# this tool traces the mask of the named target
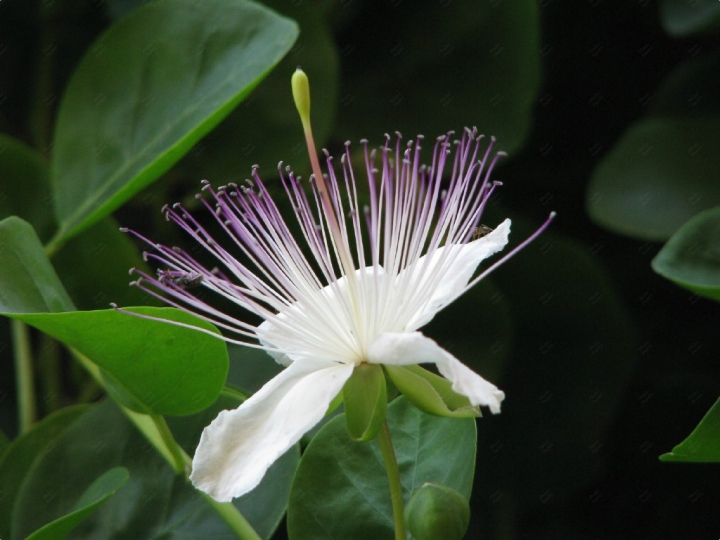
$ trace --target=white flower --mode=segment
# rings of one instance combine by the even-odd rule
[[[437,139],[429,166],[420,165],[420,138],[404,145],[400,137],[371,152],[363,140],[367,177],[357,182],[350,163],[349,144],[343,154],[339,175],[328,156],[326,177],[312,182],[308,195],[297,176],[280,168],[280,176],[292,204],[301,234],[293,234],[255,169],[247,186],[228,185],[215,191],[206,182],[203,190],[212,195],[212,204],[198,196],[231,240],[228,246],[219,245],[204,226],[179,205],[164,209],[168,219],[177,223],[215,257],[220,269],[209,269],[185,251],[160,245],[145,256],[166,266],[156,277],[144,274],[134,283],[172,305],[187,309],[236,336],[224,339],[264,349],[287,368],[236,409],[221,412],[203,433],[193,460],[192,483],[219,501],[229,501],[256,488],[270,465],[321,420],[358,363],[397,365],[430,363],[476,406],[486,406],[497,414],[505,394],[417,330],[482,277],[471,279],[481,261],[502,249],[507,244],[511,221],[505,220],[489,233],[475,239],[484,205],[496,185],[488,180],[498,155],[472,130],[465,130],[459,141],[451,141],[452,134]],[[230,316],[201,301],[194,292],[212,290],[263,320],[259,326]],[[361,185],[367,184],[367,206],[361,206]]]

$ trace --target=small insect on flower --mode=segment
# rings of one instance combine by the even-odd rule
[[[483,224],[479,225],[481,226],[476,227],[473,231],[471,235],[471,241],[477,240],[484,237],[493,232],[493,229]]]
[[[202,274],[195,272],[187,272],[167,270],[158,270],[158,282],[166,284],[173,284],[183,289],[190,289],[195,288],[201,285],[204,279]]]
[[[179,204],[163,207],[168,220],[179,226],[212,257],[217,267],[210,269],[185,250],[153,243],[137,232],[132,233],[153,247],[145,258],[162,266],[157,277],[137,270],[140,276],[133,284],[171,305],[190,312],[219,327],[226,341],[264,350],[286,368],[235,410],[222,412],[204,431],[193,460],[191,482],[218,501],[229,501],[257,487],[270,465],[322,419],[355,371],[374,365],[420,409],[438,411],[426,392],[416,392],[418,378],[444,385],[437,395],[470,415],[479,416],[481,405],[498,414],[505,394],[418,330],[431,321],[433,317],[534,238],[550,223],[552,215],[536,233],[476,276],[478,264],[506,247],[510,231],[509,218],[492,228],[478,224],[488,200],[498,184],[489,178],[501,154],[474,129],[465,129],[457,138],[452,131],[435,139],[428,154],[422,153],[423,137],[408,141],[387,135],[378,149],[361,140],[363,166],[362,181],[353,168],[350,146],[347,142],[338,165],[327,152],[324,167],[320,166],[309,121],[309,89],[306,75],[300,70],[293,77],[293,92],[303,126],[313,173],[308,183],[280,164],[278,174],[294,212],[295,233],[254,166],[249,187],[232,184],[215,189],[205,180],[199,199],[225,243]],[[199,285],[254,315],[247,320],[224,313],[192,293]],[[423,363],[434,364],[443,379],[414,366]]]

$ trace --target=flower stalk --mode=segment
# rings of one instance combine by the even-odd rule
[[[14,349],[18,410],[19,429],[20,433],[26,433],[36,420],[37,416],[36,403],[36,397],[31,349],[28,328],[26,324],[20,321],[12,320],[11,324]]]
[[[392,442],[389,427],[386,420],[378,433],[378,437],[381,450],[389,483],[396,540],[406,540],[406,533],[404,519],[404,508],[403,491],[397,461]]]

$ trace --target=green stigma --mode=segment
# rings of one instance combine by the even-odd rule
[[[298,66],[292,77],[291,82],[294,101],[302,122],[305,133],[311,132],[310,121],[310,90],[308,77],[302,69]]]

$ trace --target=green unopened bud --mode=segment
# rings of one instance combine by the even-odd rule
[[[414,493],[405,509],[405,521],[408,529],[416,540],[461,540],[466,532],[470,518],[470,510],[468,501],[460,493],[449,487],[440,484],[426,483]]]
[[[302,122],[305,132],[310,132],[310,90],[308,77],[302,69],[298,67],[292,77],[291,82],[294,101]]]

